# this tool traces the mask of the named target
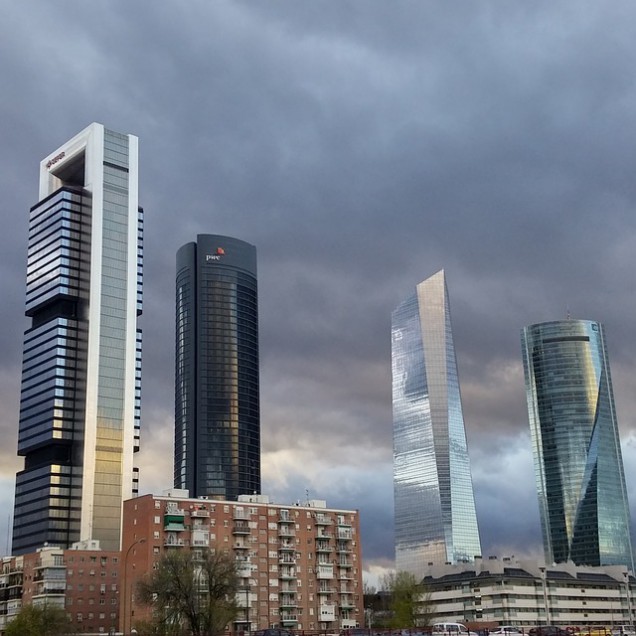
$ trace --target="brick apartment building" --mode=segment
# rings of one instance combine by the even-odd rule
[[[232,627],[234,631],[255,630],[274,626],[302,630],[337,630],[363,624],[362,570],[358,511],[327,509],[325,501],[316,500],[290,506],[270,503],[266,495],[241,496],[237,502],[188,498],[188,490],[171,490],[162,496],[146,495],[124,502],[122,564],[123,597],[120,630],[127,631],[138,621],[149,619],[152,609],[138,604],[134,596],[134,586],[166,550],[174,550],[211,548],[230,551],[238,561],[242,592],[238,599],[240,613]]]
[[[1,558],[0,565],[0,634],[4,634],[7,625],[19,612],[22,606],[23,570],[23,556],[8,556]]]
[[[87,541],[75,544],[69,550],[51,546],[20,556],[3,558],[0,579],[0,634],[4,633],[6,626],[19,612],[21,607],[29,604],[55,606],[65,610],[71,621],[73,634],[107,634],[115,631],[119,622],[121,552],[99,550],[99,541]]]

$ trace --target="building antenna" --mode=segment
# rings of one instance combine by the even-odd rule
[[[566,305],[566,318],[567,320],[571,320],[571,314],[570,310],[569,305]]]

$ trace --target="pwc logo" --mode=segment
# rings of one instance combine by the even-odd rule
[[[221,247],[217,247],[215,253],[213,254],[207,254],[205,258],[206,262],[216,261],[220,261],[221,260],[221,256],[225,255],[225,250]]]

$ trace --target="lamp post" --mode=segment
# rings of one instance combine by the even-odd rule
[[[145,543],[146,538],[140,538],[133,542],[127,549],[124,560],[124,578],[123,601],[123,630],[124,636],[130,629],[131,616],[127,615],[127,609],[131,615],[132,615],[132,587],[130,587],[130,607],[127,608],[127,603],[128,596],[127,591],[128,584],[127,565],[129,555],[133,547],[139,544]],[[128,623],[128,631],[126,628],[126,619],[129,618]]]

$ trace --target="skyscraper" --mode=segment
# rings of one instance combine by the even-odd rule
[[[65,547],[79,540],[100,539],[102,549],[116,550],[120,548],[122,503],[136,491],[137,473],[133,465],[133,451],[138,450],[140,413],[141,334],[136,325],[141,309],[143,211],[138,206],[138,139],[131,135],[116,133],[95,122],[40,162],[40,200],[30,211],[27,274],[26,315],[32,319],[24,339],[18,454],[25,457],[24,469],[17,474],[13,534],[13,552],[19,554],[35,550],[46,542]]]
[[[415,293],[399,305],[392,315],[392,371],[394,438],[394,483],[396,568],[421,576],[430,563],[438,563],[469,561],[481,552],[455,356],[445,275],[443,270],[418,285]]]
[[[531,325],[522,330],[522,346],[527,400],[546,563],[570,561],[578,565],[624,565],[633,569],[629,511],[611,379],[603,327],[598,321],[566,320]]]
[[[175,443],[174,487],[189,490],[192,497],[206,496],[234,500],[241,494],[260,493],[260,434],[258,321],[256,247],[238,239],[215,235],[197,235],[197,241],[182,246],[177,253],[176,304]]]

